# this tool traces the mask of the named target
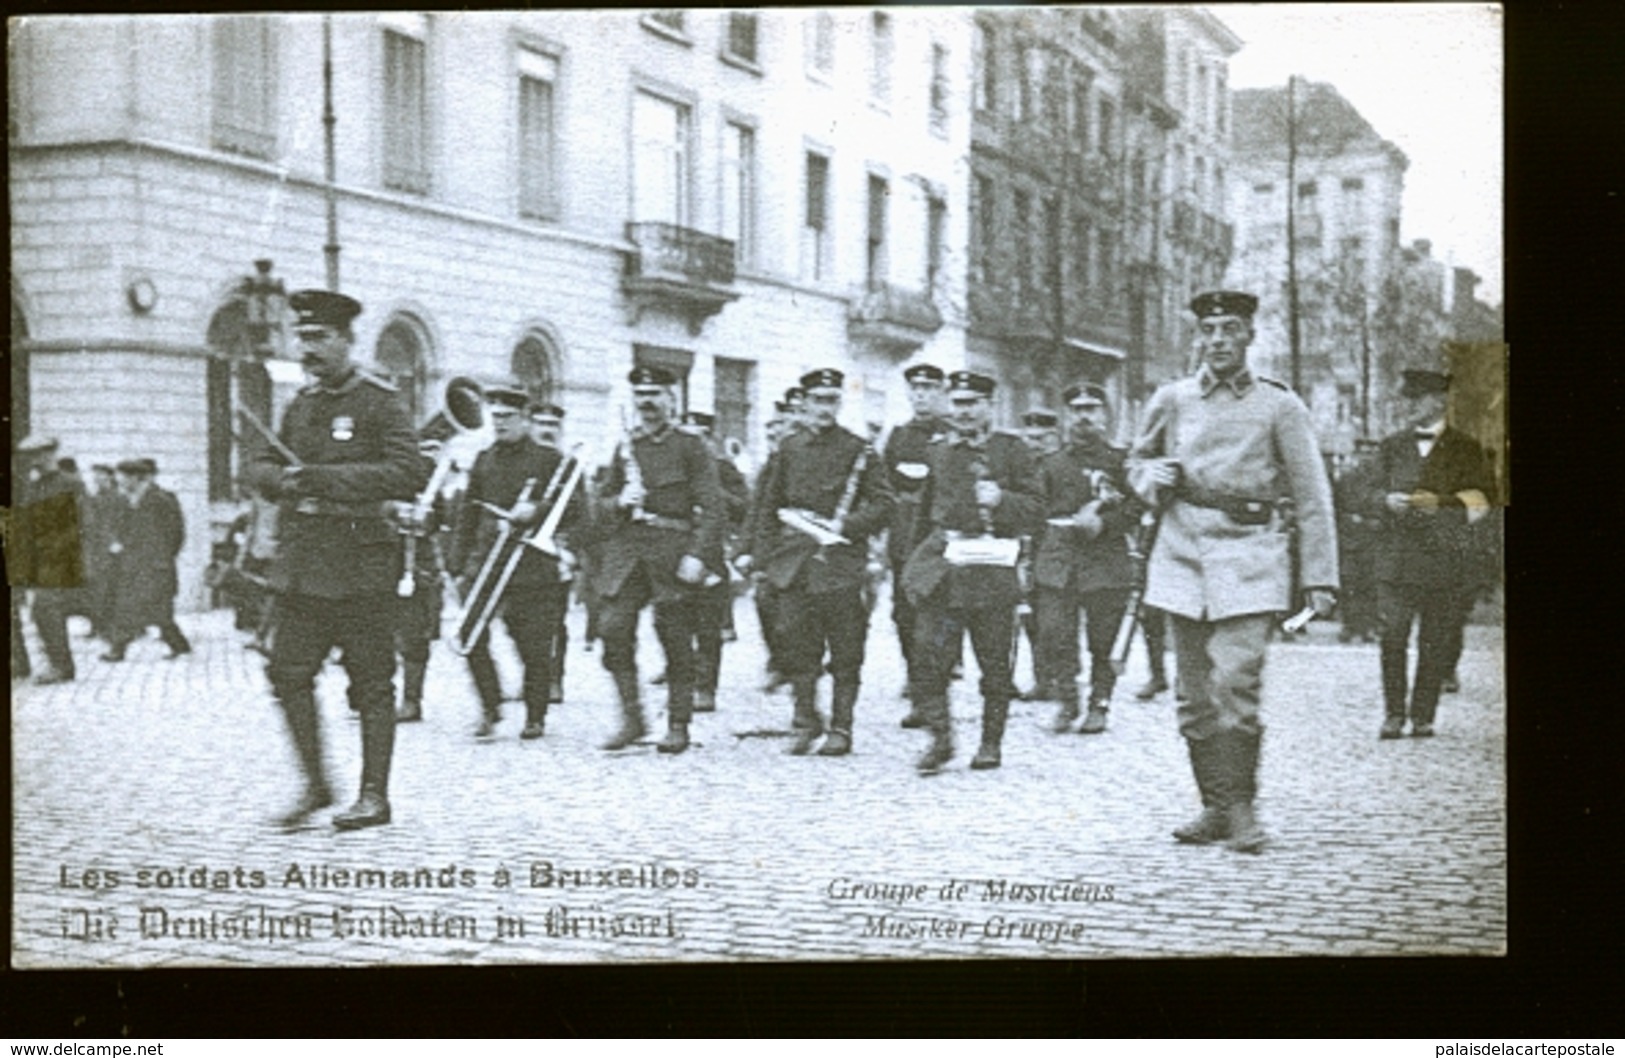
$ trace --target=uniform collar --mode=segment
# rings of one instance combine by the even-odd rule
[[[357,366],[352,363],[347,368],[345,372],[336,382],[329,384],[317,379],[306,387],[306,392],[317,393],[345,393],[357,386],[363,376]]]
[[[1197,380],[1203,397],[1210,396],[1215,389],[1221,386],[1228,387],[1238,397],[1244,396],[1255,386],[1255,381],[1249,369],[1244,366],[1228,380],[1222,380],[1204,363],[1197,372]]]
[[[649,440],[655,443],[660,443],[673,433],[673,425],[669,419],[659,428],[650,430],[641,425],[634,428],[633,434],[635,439]]]
[[[963,434],[950,429],[949,434],[953,446],[977,449],[984,448],[994,432],[989,428],[975,435]]]

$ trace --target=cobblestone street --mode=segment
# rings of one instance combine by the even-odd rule
[[[740,641],[726,647],[718,712],[696,718],[692,751],[666,758],[648,744],[614,756],[596,748],[617,723],[608,674],[582,645],[580,608],[573,611],[566,702],[552,709],[545,739],[521,743],[522,706],[509,704],[498,739],[471,738],[477,707],[461,660],[436,644],[423,723],[399,728],[388,827],[341,835],[326,825],[283,835],[266,822],[297,796],[295,764],[258,655],[244,649],[226,611],[182,617],[196,654],[169,662],[155,639],[136,643],[123,665],[98,662],[100,644],[75,636],[80,680],[51,688],[13,682],[15,964],[25,967],[560,962],[919,957],[1101,957],[1502,953],[1506,947],[1505,707],[1498,628],[1469,628],[1460,693],[1445,698],[1434,740],[1377,741],[1381,710],[1375,645],[1338,645],[1334,624],[1270,651],[1259,811],[1273,842],[1261,857],[1175,844],[1168,833],[1199,808],[1169,695],[1141,704],[1129,693],[1145,679],[1144,656],[1133,658],[1103,737],[1050,734],[1053,703],[1014,703],[1001,770],[968,771],[978,732],[974,669],[953,689],[959,756],[944,774],[924,780],[912,768],[926,736],[899,729],[901,677],[885,599],[873,619],[853,756],[788,758],[789,699],[757,692],[762,665],[754,613],[738,602]],[[343,807],[355,790],[360,742],[344,701],[342,671],[331,665],[321,684],[326,755]],[[664,728],[657,648],[645,621],[641,659],[655,738]]]

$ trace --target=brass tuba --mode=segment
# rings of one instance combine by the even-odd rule
[[[420,436],[455,437],[480,430],[484,424],[484,393],[479,383],[472,378],[457,376],[447,381],[443,396],[442,408],[419,429]],[[424,535],[427,514],[450,471],[453,455],[449,447],[443,447],[437,457],[435,466],[426,485],[412,503],[410,509],[401,520],[399,527],[406,539],[403,572],[397,587],[397,595],[402,598],[410,598],[416,591],[416,549],[419,538]]]

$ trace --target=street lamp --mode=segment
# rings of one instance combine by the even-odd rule
[[[286,291],[282,279],[270,276],[274,261],[262,258],[254,261],[255,274],[244,278],[239,285],[239,293],[245,301],[245,335],[249,352],[257,358],[264,359],[275,357],[281,346],[281,339],[287,307]]]

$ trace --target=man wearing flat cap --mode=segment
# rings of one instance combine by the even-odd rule
[[[901,723],[906,728],[922,728],[926,723],[916,703],[918,660],[913,641],[916,613],[901,585],[902,572],[910,554],[926,533],[926,526],[920,516],[920,499],[927,473],[926,450],[931,441],[942,433],[946,373],[934,364],[916,363],[903,371],[913,418],[893,429],[883,445],[883,456],[895,502],[891,524],[888,529],[886,552],[892,579],[892,617],[908,677],[904,694],[910,701],[910,710]]]
[[[1020,590],[1017,569],[1021,537],[1033,531],[1042,511],[1041,483],[1031,450],[1015,435],[992,431],[993,378],[963,369],[948,376],[949,407],[945,435],[927,446],[927,469],[919,509],[929,529],[906,563],[902,583],[917,611],[915,644],[923,659],[918,706],[927,718],[933,741],[916,765],[923,775],[938,772],[952,759],[954,751],[947,695],[951,674],[967,631],[980,668],[983,703],[981,744],[969,767],[980,770],[1000,767],[1003,735],[1013,692],[1009,657]]]
[[[107,530],[113,584],[107,634],[108,650],[101,658],[108,662],[124,661],[129,644],[151,627],[156,625],[172,659],[191,653],[191,645],[174,621],[174,599],[178,589],[177,559],[185,540],[184,517],[176,495],[153,482],[158,467],[152,459],[141,458],[122,461],[116,465],[119,499]]]
[[[818,679],[827,667],[833,678],[831,719],[819,755],[840,757],[850,752],[868,619],[864,597],[869,537],[884,529],[891,517],[892,498],[884,467],[865,440],[838,424],[845,376],[834,368],[809,371],[800,381],[805,393],[805,428],[784,441],[761,490],[755,535],[738,562],[745,569],[753,563],[780,594],[777,635],[794,698],[796,739],[790,753],[804,756],[827,730],[816,703]]]
[[[297,829],[334,800],[325,772],[314,684],[328,654],[338,644],[349,682],[348,697],[361,722],[362,761],[359,797],[332,821],[341,831],[387,824],[391,817],[388,786],[395,736],[395,650],[389,614],[402,570],[403,548],[384,506],[391,501],[412,501],[430,476],[418,452],[417,437],[393,385],[352,363],[353,320],[363,309],[358,301],[333,291],[303,290],[289,296],[301,362],[312,381],[297,393],[284,413],[277,445],[264,444],[247,465],[246,480],[278,505],[280,545],[269,580],[279,594],[279,623],[266,672],[282,707],[305,781],[303,796],[280,821],[285,828]]]
[[[59,469],[57,439],[33,433],[18,443],[15,452],[22,481],[20,502],[7,541],[6,560],[9,579],[14,587],[32,589],[31,614],[46,656],[47,665],[33,677],[36,684],[49,685],[73,681],[77,675],[67,629],[67,617],[79,606],[77,597],[85,584],[84,528],[86,511],[82,484]]]
[[[1361,509],[1376,520],[1378,535],[1374,560],[1385,718],[1378,734],[1381,739],[1401,738],[1408,719],[1412,737],[1431,737],[1443,681],[1450,673],[1453,638],[1459,634],[1477,584],[1475,526],[1489,513],[1496,494],[1489,456],[1474,439],[1446,423],[1450,375],[1435,369],[1411,369],[1402,373],[1405,428],[1383,440],[1372,460],[1359,472]],[[1417,660],[1413,678],[1407,679],[1407,647],[1413,624],[1417,625]]]
[[[560,450],[533,441],[527,416],[529,395],[515,384],[486,387],[486,412],[496,440],[478,456],[471,469],[453,551],[461,558],[461,581],[471,585],[503,536],[525,535],[538,526],[559,500],[572,466]],[[554,681],[552,645],[568,606],[570,569],[558,558],[527,546],[498,558],[502,564],[491,572],[499,576],[508,561],[516,563],[502,592],[499,613],[521,661],[526,720],[519,737],[526,740],[543,737]],[[500,721],[501,682],[489,649],[491,633],[490,626],[469,646],[468,666],[483,712],[474,736],[488,739]],[[566,537],[587,515],[580,487],[572,490],[558,525]]]
[[[1048,521],[1036,561],[1037,607],[1046,671],[1055,675],[1061,708],[1053,727],[1058,734],[1067,731],[1080,714],[1079,611],[1084,614],[1090,659],[1088,709],[1078,733],[1104,733],[1117,674],[1111,665],[1111,651],[1135,578],[1126,538],[1137,523],[1141,507],[1129,491],[1124,470],[1124,453],[1109,443],[1106,392],[1098,383],[1086,382],[1067,387],[1062,396],[1067,408],[1067,434],[1065,447],[1042,460],[1041,468]]]
[[[1246,362],[1258,299],[1249,294],[1215,290],[1192,299],[1202,362],[1195,374],[1163,386],[1149,399],[1130,459],[1130,482],[1142,498],[1160,511],[1160,524],[1148,564],[1145,602],[1170,614],[1184,699],[1178,707],[1179,722],[1205,809],[1199,817],[1173,834],[1182,843],[1226,842],[1233,851],[1257,853],[1267,841],[1253,811],[1263,727],[1259,715],[1263,668],[1275,615],[1291,608],[1291,557],[1280,505],[1287,498],[1296,511],[1302,580],[1308,604],[1323,618],[1332,612],[1338,573],[1331,493],[1307,408],[1284,384],[1252,374]]]
[[[725,505],[714,459],[701,439],[675,428],[674,375],[660,366],[638,366],[627,375],[639,424],[617,446],[600,498],[596,532],[603,536],[602,552],[595,585],[602,601],[598,628],[604,645],[603,663],[614,679],[622,710],[622,727],[603,747],[612,752],[634,745],[646,732],[636,661],[636,629],[641,608],[653,603],[655,629],[666,658],[668,731],[656,749],[673,755],[687,750],[694,700],[693,604],[709,580],[704,557],[720,550],[725,520]]]

